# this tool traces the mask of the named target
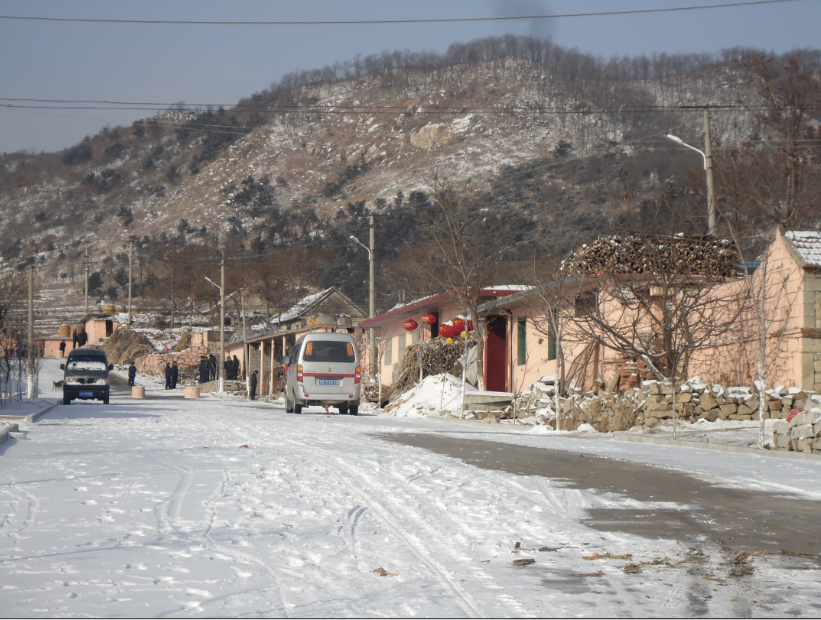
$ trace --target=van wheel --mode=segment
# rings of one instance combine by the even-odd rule
[[[350,414],[354,416],[357,416],[359,407],[358,405],[352,405],[350,408]]]
[[[294,413],[297,414],[302,414],[303,405],[297,404],[295,402],[293,409]]]
[[[350,412],[349,411],[347,406],[340,405],[338,408],[340,415],[346,415]]]
[[[286,400],[286,408],[285,406],[286,413],[292,413],[294,412],[294,408],[292,403],[288,396],[287,391],[286,392],[285,398]]]

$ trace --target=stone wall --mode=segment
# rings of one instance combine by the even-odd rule
[[[191,374],[197,372],[201,357],[207,354],[207,347],[193,347],[180,352],[155,353],[136,359],[135,362],[138,372],[154,376],[155,375],[163,375],[166,364],[170,364],[177,363],[181,373]]]
[[[780,450],[799,451],[807,453],[821,453],[821,407],[814,407],[810,411],[802,410],[797,410],[786,418],[775,423],[773,429],[773,447]]]
[[[696,377],[680,385],[674,399],[673,384],[653,381],[644,383],[641,388],[634,388],[622,394],[607,392],[597,385],[590,391],[583,394],[579,392],[559,400],[562,415],[561,426],[562,430],[575,430],[582,424],[588,423],[600,432],[623,431],[635,426],[653,428],[663,420],[675,417],[692,423],[702,418],[708,421],[723,420],[757,420],[759,407],[762,396],[756,388],[729,388],[719,385],[706,385]],[[765,404],[764,419],[780,419],[788,417],[795,409],[801,410],[821,402],[821,396],[815,393],[792,388],[778,388],[765,391],[763,397]]]

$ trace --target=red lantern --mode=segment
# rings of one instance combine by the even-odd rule
[[[446,338],[451,338],[454,336],[455,332],[453,325],[449,322],[445,322],[440,325],[439,330],[439,336]]]
[[[467,331],[469,332],[473,331],[473,322],[470,320],[468,320],[467,325]]]
[[[460,335],[463,330],[464,332],[465,326],[465,321],[461,317],[457,317],[452,320],[452,324],[455,330],[456,335]]]
[[[407,331],[412,331],[418,328],[418,325],[415,320],[411,319],[407,319],[403,324],[403,328]]]
[[[422,323],[428,325],[434,325],[437,321],[437,316],[431,313],[425,313],[421,318]]]

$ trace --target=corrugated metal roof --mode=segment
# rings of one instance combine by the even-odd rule
[[[809,267],[821,268],[821,232],[817,231],[786,231],[785,236],[791,243],[794,249]]]

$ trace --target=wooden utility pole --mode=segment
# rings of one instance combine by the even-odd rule
[[[711,151],[711,141],[710,124],[709,107],[705,106],[703,111],[704,121],[705,167],[708,192],[708,231],[710,235],[715,236],[716,222],[716,207],[714,194],[713,169]]]
[[[27,397],[31,399],[37,398],[37,387],[35,377],[34,350],[34,335],[33,322],[34,318],[33,311],[33,266],[29,266],[28,283],[28,320],[27,359]]]
[[[247,329],[244,302],[244,295],[242,290],[240,290],[240,295],[243,331],[243,370],[245,375],[246,393],[246,397],[250,398],[250,379],[248,363],[249,357],[249,353],[247,339]]]
[[[130,241],[129,250],[129,272],[128,295],[127,322],[127,324],[130,328],[132,321],[132,293],[133,271],[133,241]]]
[[[375,230],[374,217],[371,213],[369,220],[369,230],[370,234],[369,245],[369,262],[370,274],[369,297],[369,319],[375,317],[375,265],[374,261],[375,255]],[[372,326],[369,331],[369,354],[371,377],[375,378],[377,374],[375,333],[375,329]]]
[[[225,299],[224,294],[225,266],[224,253],[220,265],[221,272],[220,277],[220,359],[218,373],[219,380],[218,383],[218,391],[223,394],[224,391],[225,350],[224,328],[225,322],[225,311],[224,313]]]
[[[87,315],[89,311],[89,304],[88,300],[89,288],[89,261],[88,246],[88,242],[86,239],[85,246],[85,283],[84,287],[85,301],[85,315]]]

